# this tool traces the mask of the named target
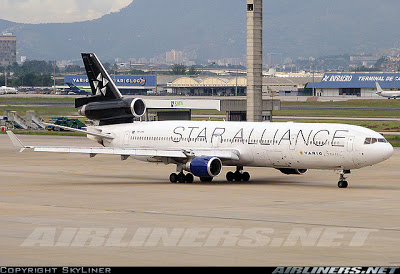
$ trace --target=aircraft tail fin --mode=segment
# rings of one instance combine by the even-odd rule
[[[82,57],[85,68],[90,85],[93,96],[81,98],[77,98],[75,101],[75,108],[78,108],[89,103],[94,102],[101,102],[119,99],[122,99],[122,95],[109,75],[97,57],[95,53],[81,53]]]
[[[106,98],[106,100],[121,99],[122,95],[109,75],[97,57],[95,53],[81,53],[83,61],[86,71],[93,95],[96,96],[101,96]]]
[[[72,83],[65,83],[71,88],[69,89],[73,92],[80,92],[81,91],[77,86]]]
[[[383,91],[378,82],[376,82],[377,92],[375,93],[380,94],[383,92]]]

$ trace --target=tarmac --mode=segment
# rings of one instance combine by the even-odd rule
[[[7,266],[396,266],[400,265],[400,150],[396,148],[393,156],[387,161],[374,166],[352,171],[348,178],[348,189],[338,189],[337,184],[339,175],[331,171],[310,170],[305,176],[287,176],[274,169],[262,168],[245,168],[251,175],[251,182],[225,182],[225,173],[233,168],[224,168],[223,174],[210,183],[201,183],[198,179],[192,184],[171,184],[168,179],[170,173],[175,171],[175,165],[144,163],[131,159],[122,162],[118,156],[97,156],[91,159],[88,155],[39,153],[28,151],[20,153],[14,148],[5,133],[0,136],[0,265]],[[26,145],[91,146],[97,145],[83,137],[18,135]]]

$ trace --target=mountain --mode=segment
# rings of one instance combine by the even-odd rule
[[[110,61],[118,57],[125,59],[131,57],[153,57],[174,49],[180,50],[185,49],[197,51],[199,59],[205,60],[213,58],[238,57],[245,55],[246,49],[246,0],[167,0],[136,0],[131,4],[118,12],[106,15],[99,19],[77,23],[49,24],[21,24],[0,20],[0,31],[12,32],[17,35],[18,56],[26,56],[30,59],[57,60],[68,59],[79,59],[81,52],[94,50],[103,61]],[[397,11],[400,6],[400,2],[396,0],[379,1],[371,0],[337,0],[333,1],[323,0],[300,1],[296,0],[264,0],[264,52],[278,52],[291,58],[351,53],[374,52],[380,48],[400,47],[400,29],[396,28],[400,21]]]

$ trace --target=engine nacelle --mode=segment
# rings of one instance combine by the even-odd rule
[[[222,170],[222,163],[220,159],[216,157],[196,157],[190,161],[184,166],[185,170],[189,171],[190,172],[194,175],[198,177],[214,177],[220,175],[220,174]]]
[[[287,175],[303,175],[307,173],[308,169],[297,169],[283,168],[279,168],[278,170]]]
[[[146,106],[144,101],[143,100],[139,98],[136,98],[132,100],[130,106],[131,112],[136,118],[140,118],[141,117],[145,114],[146,110]]]
[[[80,115],[84,116],[92,120],[100,120],[104,124],[111,124],[127,122],[132,122],[134,118],[138,118],[144,115],[146,111],[146,107],[145,103],[142,99],[138,98],[127,98],[125,99],[120,99],[107,101],[97,102],[92,102],[85,105],[78,111]]]

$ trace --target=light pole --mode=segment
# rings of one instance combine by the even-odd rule
[[[53,91],[55,95],[56,93],[56,61],[54,61],[53,66]]]
[[[310,58],[310,62],[313,62],[311,63],[312,71],[312,82],[313,80],[312,89],[312,96],[316,96],[315,91],[315,58],[311,57]]]

